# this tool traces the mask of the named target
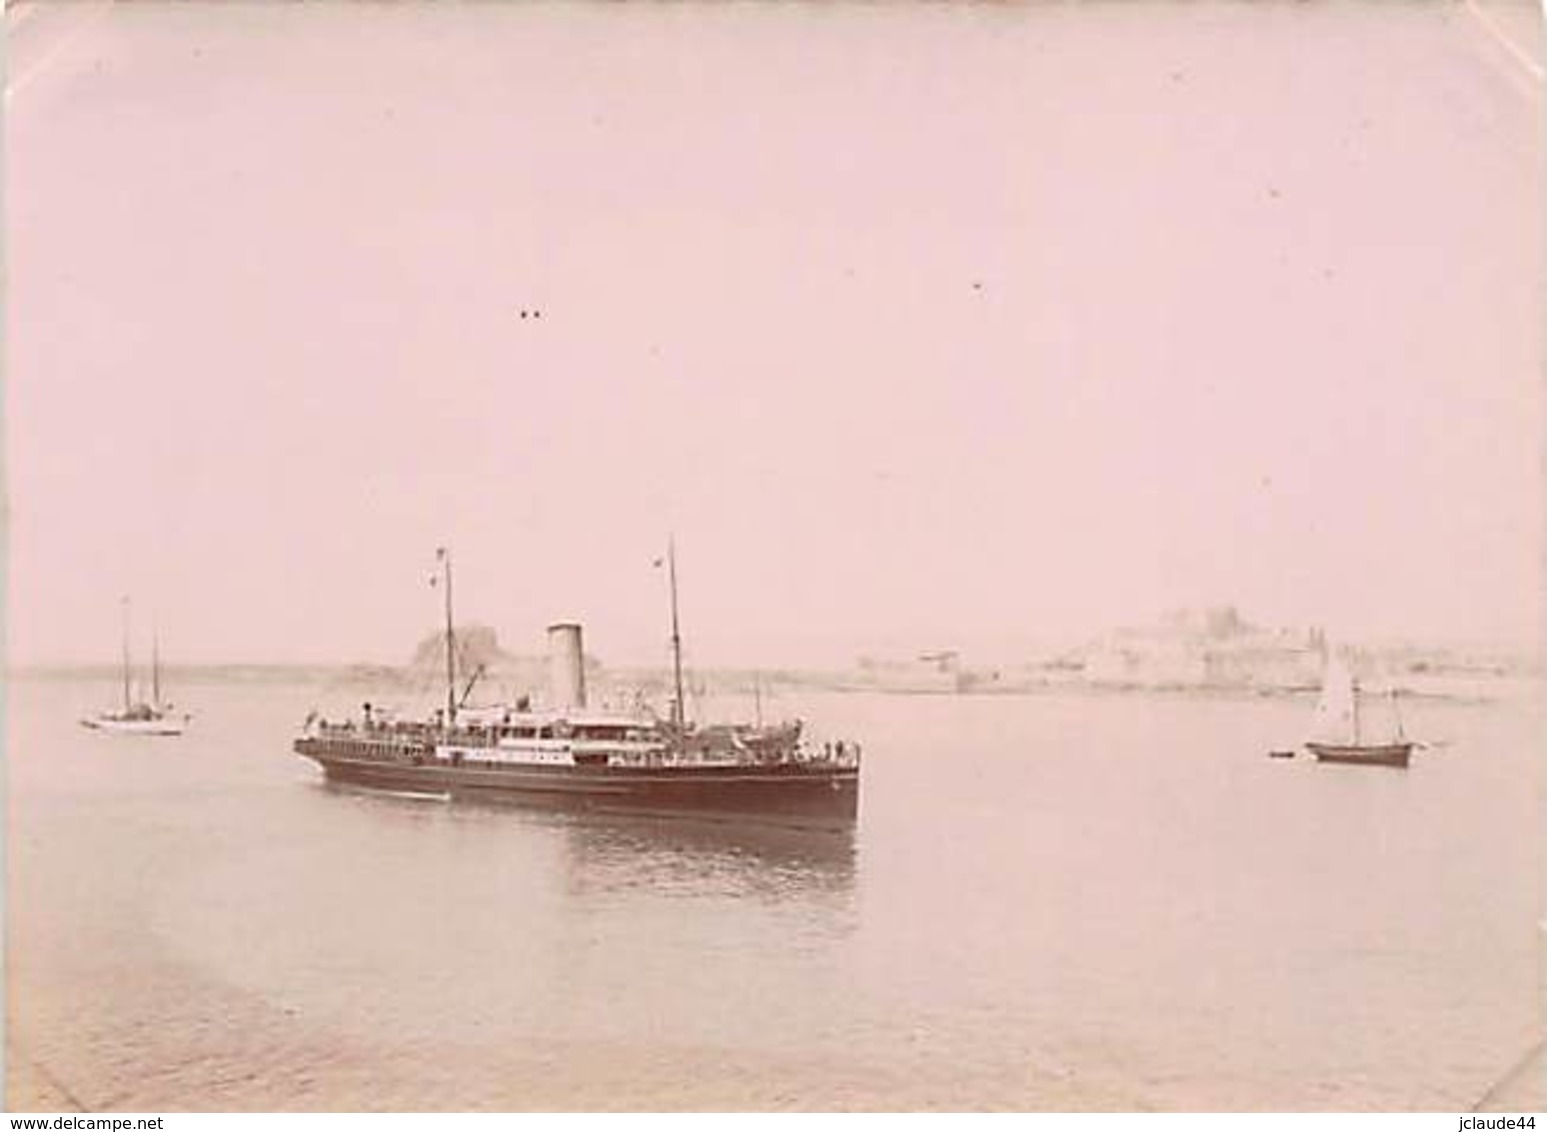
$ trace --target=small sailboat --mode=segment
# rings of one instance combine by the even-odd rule
[[[1405,737],[1395,686],[1376,696],[1366,692],[1344,658],[1334,655],[1328,662],[1311,736],[1305,746],[1319,761],[1406,767],[1415,744]]]
[[[126,597],[123,602],[124,616],[122,650],[122,682],[123,700],[121,709],[104,711],[80,720],[87,729],[124,734],[156,736],[177,736],[182,734],[188,721],[188,714],[174,714],[174,704],[162,701],[159,665],[159,638],[153,631],[152,652],[152,687],[150,700],[136,699],[134,695],[129,637],[129,603]]]

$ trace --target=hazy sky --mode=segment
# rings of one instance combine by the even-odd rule
[[[686,633],[697,659],[746,663],[843,660],[864,649],[950,647],[997,656],[1203,602],[1235,602],[1249,618],[1356,635],[1529,639],[1541,619],[1543,198],[1540,27],[1534,4],[1470,3],[983,5],[20,4],[11,6],[6,111],[6,397],[11,645],[19,662],[114,656],[119,594],[132,592],[177,659],[403,659],[439,615],[428,577],[437,543],[454,546],[460,612],[527,650],[550,618],[579,617],[604,660],[653,661],[665,655],[665,586],[650,562],[677,531]]]

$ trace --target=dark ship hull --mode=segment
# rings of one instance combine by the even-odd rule
[[[566,809],[763,822],[803,828],[846,828],[857,819],[859,768],[823,762],[725,765],[614,766],[536,765],[479,766],[455,765],[434,758],[432,746],[308,736],[295,740],[295,752],[317,762],[330,780],[371,788]]]
[[[1312,742],[1307,744],[1307,748],[1319,761],[1339,763],[1376,765],[1403,768],[1407,767],[1414,744],[1405,742],[1371,745],[1346,745]]]

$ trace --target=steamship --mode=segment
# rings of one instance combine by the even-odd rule
[[[668,719],[644,711],[621,713],[594,710],[587,705],[582,627],[568,621],[548,627],[549,697],[546,706],[535,711],[526,697],[509,707],[469,709],[464,706],[477,672],[458,697],[450,553],[438,551],[445,604],[446,703],[423,722],[387,718],[367,704],[358,719],[330,723],[312,714],[294,745],[295,752],[318,763],[328,780],[385,790],[603,812],[698,817],[814,828],[844,828],[857,820],[860,767],[859,745],[841,741],[817,747],[805,739],[803,723],[698,725],[685,715],[674,549],[669,549],[674,694]]]

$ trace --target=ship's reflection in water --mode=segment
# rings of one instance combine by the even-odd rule
[[[671,1041],[728,1050],[802,1048],[810,1026],[810,993],[825,1001],[842,993],[859,928],[858,857],[854,832],[816,831],[746,823],[533,809],[509,804],[438,800],[333,786],[318,789],[305,823],[335,852],[326,866],[312,852],[265,864],[266,875],[284,874],[267,915],[291,923],[325,902],[327,892],[352,885],[348,914],[326,922],[313,915],[305,936],[272,932],[295,941],[247,963],[242,979],[292,993],[301,985],[311,1006],[342,1022],[383,1032],[508,1045],[529,1040],[629,1043],[672,1016]],[[361,974],[343,982],[336,977],[339,954]],[[802,987],[800,996],[775,990]],[[190,916],[204,903],[189,901]]]
[[[444,810],[450,821],[483,827],[491,823],[513,827],[551,852],[555,842],[561,847],[563,887],[576,896],[648,892],[656,895],[777,900],[826,894],[829,898],[853,892],[858,864],[855,828],[819,829],[744,820],[681,816],[667,817],[544,809],[499,802],[451,800],[444,796],[383,791],[323,780],[316,785],[325,791],[420,818]]]
[[[772,899],[821,893],[840,894],[852,890],[857,864],[854,831],[817,830],[683,818],[653,818],[606,815],[570,815],[562,819],[570,857],[572,886],[578,890],[603,891],[647,888],[659,892],[680,892],[706,896]]]

